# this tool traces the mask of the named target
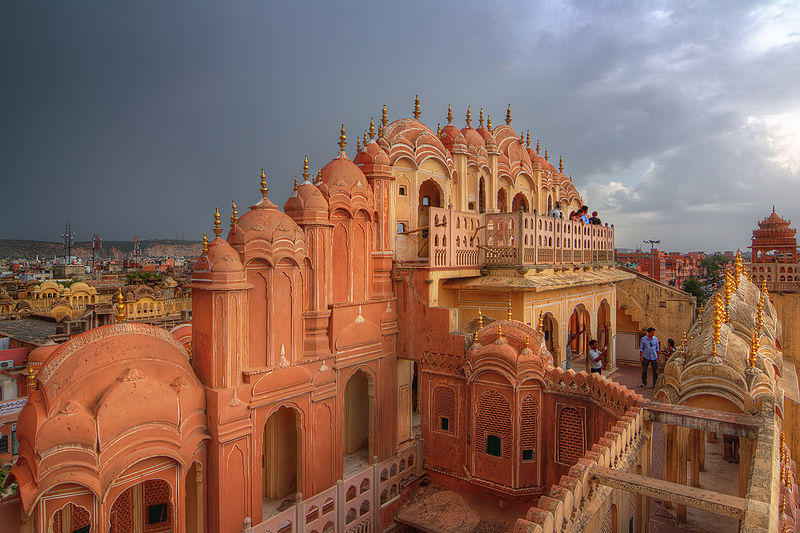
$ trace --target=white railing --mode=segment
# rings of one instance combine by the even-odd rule
[[[422,473],[422,441],[415,441],[402,447],[395,456],[382,462],[372,464],[313,497],[300,501],[295,505],[252,527],[246,518],[242,533],[372,533],[378,530],[380,508],[390,504],[398,497],[404,484]]]

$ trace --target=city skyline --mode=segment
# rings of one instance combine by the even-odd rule
[[[4,153],[0,163],[6,197],[20,199],[5,206],[0,237],[56,241],[68,219],[82,241],[99,232],[106,240],[183,236],[195,240],[210,229],[215,206],[228,216],[231,200],[244,207],[257,202],[260,167],[266,167],[271,198],[282,207],[307,154],[313,171],[336,155],[339,126],[346,124],[349,154],[354,155],[356,139],[385,103],[391,120],[411,115],[415,94],[422,100],[422,121],[432,129],[445,122],[448,103],[460,128],[468,104],[475,118],[480,107],[499,124],[511,103],[514,128],[530,131],[556,161],[560,155],[589,206],[617,228],[616,247],[635,248],[645,239],[660,239],[665,250],[733,250],[747,246],[751,228],[775,206],[783,218],[792,219],[800,207],[796,194],[800,172],[800,99],[792,90],[800,81],[799,9],[785,2],[710,5],[628,6],[619,10],[559,3],[493,6],[372,6],[344,10],[333,6],[272,5],[198,6],[176,3],[149,10],[136,6],[57,6],[3,5],[0,23],[4,70],[14,82],[0,88],[8,118],[0,128]]]

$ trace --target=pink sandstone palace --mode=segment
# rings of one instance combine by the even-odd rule
[[[565,214],[583,203],[570,178],[511,126],[510,106],[503,125],[471,127],[471,110],[461,131],[449,120],[437,133],[421,123],[418,99],[412,117],[389,122],[385,106],[376,136],[373,121],[351,160],[342,126],[338,154],[312,178],[307,164],[282,212],[268,197],[267,178],[261,171],[261,195],[241,217],[234,203],[226,238],[215,214],[215,239],[205,245],[192,273],[192,322],[171,334],[155,327],[127,322],[123,306],[115,324],[90,330],[64,344],[37,348],[30,356],[32,393],[18,420],[19,458],[5,484],[18,483],[19,505],[14,532],[250,532],[517,531],[647,531],[651,497],[712,510],[739,522],[742,531],[794,531],[797,487],[776,474],[777,459],[790,477],[795,469],[786,445],[778,439],[784,393],[777,378],[782,364],[775,310],[745,275],[732,281],[729,323],[717,312],[695,322],[693,338],[670,368],[661,403],[651,402],[600,374],[565,368],[566,337],[582,329],[574,349],[583,352],[590,337],[609,349],[604,373],[615,370],[616,283],[634,276],[613,266],[614,230],[611,225],[588,225],[546,215],[557,201]],[[685,474],[666,481],[650,479],[653,424],[662,424],[679,436],[691,430],[739,435],[747,465],[738,498],[689,487]],[[714,356],[732,369],[718,380],[735,380],[737,397],[726,414],[684,405],[680,383],[695,358],[705,363],[713,339]],[[765,323],[751,359],[727,341],[755,325],[747,321],[766,300]],[[670,468],[699,463],[696,455],[670,455]],[[707,384],[707,396],[726,388],[717,381]],[[783,494],[782,511],[772,505]]]

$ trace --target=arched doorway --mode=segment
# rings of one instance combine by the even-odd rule
[[[173,528],[173,506],[171,502],[172,489],[166,481],[158,479],[144,481],[130,487],[120,494],[114,502],[110,515],[110,533],[126,533],[151,530],[160,531],[167,531]]]
[[[558,336],[558,325],[553,313],[546,313],[543,317],[543,331],[546,346],[553,356],[555,365],[560,364],[561,359],[559,355]]]
[[[608,347],[608,365],[613,364],[613,359],[611,359],[613,351],[610,345],[613,336],[612,332],[611,313],[610,305],[606,299],[603,299],[598,309],[598,313],[597,338],[600,351],[605,347]]]
[[[343,448],[345,476],[359,469],[362,465],[367,464],[374,453],[374,391],[372,377],[362,370],[358,370],[351,376],[346,385],[344,395]]]
[[[50,518],[47,531],[50,533],[89,533],[91,528],[91,516],[89,511],[83,507],[70,503],[55,512]]]
[[[575,360],[586,355],[588,350],[588,341],[591,334],[590,327],[590,319],[588,311],[583,304],[578,304],[575,308],[569,320],[567,342],[574,334],[575,336],[570,344],[572,352],[572,359],[573,369]],[[565,357],[567,347],[565,345]]]
[[[502,187],[498,189],[497,196],[497,206],[498,212],[503,213],[507,212],[507,202],[506,191]]]
[[[478,202],[479,200],[479,213],[485,213],[485,180],[482,176],[479,181]]]
[[[513,199],[512,206],[512,212],[517,212],[522,211],[527,213],[529,210],[528,201],[524,194],[525,193],[520,192],[515,195]]]
[[[204,530],[203,526],[204,522],[203,511],[203,482],[202,478],[203,474],[202,467],[199,463],[193,462],[186,475],[185,482],[185,506],[184,506],[186,530],[187,533],[202,533]]]
[[[430,225],[430,207],[442,207],[442,192],[435,180],[431,178],[425,181],[420,185],[418,197],[418,227],[422,228]],[[418,255],[421,257],[429,257],[429,229],[424,229],[421,233],[421,240],[419,244]]]
[[[301,438],[301,419],[298,411],[290,407],[282,406],[267,419],[264,427],[262,451],[262,492],[265,514],[268,510],[277,512],[283,501],[287,499],[293,501],[294,494],[301,491],[302,467]]]

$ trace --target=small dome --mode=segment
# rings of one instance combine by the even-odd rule
[[[447,149],[452,152],[456,149],[465,149],[467,145],[467,142],[464,136],[456,127],[451,124],[447,124],[441,131],[440,140]]]
[[[485,145],[487,149],[495,149],[497,145],[497,141],[493,133],[481,125],[476,131],[483,139]]]
[[[209,244],[209,250],[207,254],[211,272],[238,272],[243,271],[243,266],[237,252],[232,248],[228,242],[221,238],[217,238]]]
[[[240,217],[236,228],[244,240],[248,240],[251,236],[271,242],[280,237],[287,237],[293,240],[303,237],[303,232],[292,218],[282,211],[271,201],[267,198],[263,198],[260,202],[251,207],[245,214]]]
[[[461,131],[465,139],[466,143],[469,147],[480,148],[485,148],[485,143],[484,139],[477,130],[476,130],[471,127],[464,127]]]
[[[391,163],[389,158],[385,151],[374,141],[367,144],[364,150],[358,153],[354,160],[354,164],[360,167],[363,165],[371,164],[390,165]]]
[[[322,184],[318,189],[327,197],[336,192],[344,192],[350,195],[355,191],[360,190],[371,199],[371,189],[364,174],[359,167],[354,164],[343,150],[337,157],[332,160],[321,169],[320,176]]]
[[[318,187],[307,181],[298,186],[297,190],[294,192],[285,205],[284,209],[288,215],[296,221],[301,223],[306,220],[323,218],[327,219],[328,211],[328,203],[318,188]]]

